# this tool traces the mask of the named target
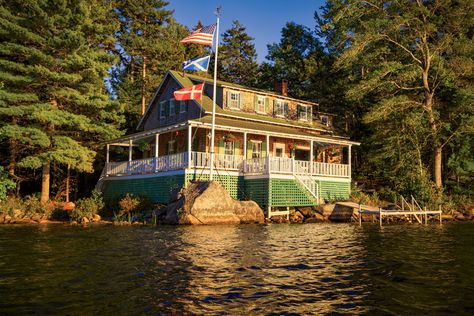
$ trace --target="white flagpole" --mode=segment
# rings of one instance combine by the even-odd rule
[[[216,100],[216,94],[217,66],[218,50],[219,30],[220,8],[218,6],[215,13],[217,17],[216,33],[215,48],[215,57],[214,72],[213,95],[212,117],[211,138],[211,144],[210,155],[211,153],[210,162],[210,171],[209,180],[213,182],[214,164],[214,159],[215,137],[215,122]]]

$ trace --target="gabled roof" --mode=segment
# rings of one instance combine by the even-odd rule
[[[216,115],[227,117],[236,117],[241,118],[285,126],[296,126],[309,127],[309,125],[302,122],[269,116],[250,113],[237,111],[232,111],[224,109],[219,106],[216,106]],[[199,82],[203,82],[209,84],[213,84],[213,79],[176,71],[169,70],[166,74],[155,94],[151,100],[144,115],[142,117],[137,127],[137,130],[141,126],[161,88],[167,77],[171,76],[182,88],[191,86]],[[216,84],[222,87],[227,87],[238,90],[254,92],[261,95],[266,95],[281,99],[292,100],[303,104],[316,105],[318,104],[283,96],[272,92],[250,88],[218,80]],[[201,100],[194,100],[201,108],[205,114],[212,114],[212,99],[204,93]],[[312,127],[320,131],[331,132],[331,130],[319,121],[313,121]]]

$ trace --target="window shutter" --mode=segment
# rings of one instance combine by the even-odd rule
[[[301,116],[302,109],[301,105],[298,104],[297,107],[297,118],[299,119]]]
[[[273,114],[275,117],[276,113],[276,100],[273,100]]]
[[[239,156],[241,154],[240,151],[240,141],[236,141],[235,143],[234,141],[234,155]]]
[[[312,107],[308,107],[308,119],[310,123],[312,123],[312,119],[313,115],[312,111]]]
[[[169,115],[169,105],[166,104],[166,102],[164,102],[163,105],[165,108],[165,117],[168,117]]]
[[[258,109],[258,97],[256,94],[254,97],[254,109],[257,113]]]
[[[252,157],[252,149],[253,145],[251,141],[247,141],[247,145],[246,152],[247,159],[251,159]]]
[[[288,115],[288,102],[285,102],[284,105],[284,114],[286,118]]]
[[[268,97],[266,97],[265,100],[265,109],[266,113],[269,113],[269,107],[270,101]]]
[[[227,102],[226,104],[227,108],[230,108],[231,100],[231,92],[229,91],[227,91]]]
[[[241,102],[240,93],[238,93],[238,94],[238,108],[241,109],[241,103],[240,100]]]
[[[218,144],[218,154],[224,154],[225,152],[224,144],[224,140],[223,139],[219,139]]]
[[[262,142],[261,145],[261,157],[266,157],[267,153],[266,152],[266,142]]]

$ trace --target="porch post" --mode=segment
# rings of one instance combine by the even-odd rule
[[[158,170],[158,164],[159,146],[159,133],[158,133],[156,134],[155,135],[155,152],[154,154],[155,158],[154,157],[155,169],[154,167],[155,174]]]
[[[313,172],[313,156],[314,144],[312,139],[310,142],[310,155],[309,159],[310,163],[309,170],[311,176]]]
[[[108,143],[106,146],[106,163],[108,164],[110,162],[109,160],[110,156],[109,158],[109,152],[110,146]]]
[[[131,174],[131,165],[132,157],[133,141],[131,138],[129,141],[129,153],[128,170],[128,174]]]
[[[270,135],[267,134],[266,137],[266,148],[267,156],[270,156]]]
[[[247,160],[247,132],[244,132],[244,137],[243,152],[244,161]]]
[[[351,149],[352,145],[349,145],[348,148],[348,175],[350,179],[351,177]]]
[[[192,148],[192,126],[190,125],[188,125],[188,159],[188,168],[191,168],[191,164]]]

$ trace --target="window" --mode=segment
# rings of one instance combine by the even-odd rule
[[[160,112],[159,110],[160,114],[159,115],[160,119],[162,119],[166,117],[166,103],[167,103],[166,101],[162,101],[161,103],[160,101]]]
[[[285,116],[285,105],[283,101],[279,100],[275,100],[274,103],[274,115],[277,116]]]
[[[274,156],[277,157],[284,157],[285,151],[285,144],[281,143],[274,143]]]
[[[229,141],[226,141],[225,144],[225,155],[233,155],[234,153],[234,143]]]
[[[252,145],[252,158],[260,158],[261,154],[262,142],[258,141],[251,141]]]
[[[175,114],[175,104],[174,99],[170,99],[172,100],[169,100],[169,116],[174,116]]]
[[[180,113],[185,113],[187,111],[186,106],[186,101],[180,101]]]
[[[328,116],[326,115],[321,115],[320,118],[321,118],[321,122],[325,125],[328,126],[330,125],[330,121]]]
[[[260,113],[264,113],[266,112],[265,101],[265,97],[261,96],[257,96],[257,98],[256,111]]]
[[[298,114],[298,118],[302,120],[309,120],[309,112],[311,108],[308,106],[299,105],[298,108],[299,109]]]
[[[228,102],[228,107],[234,109],[240,109],[240,94],[237,92],[229,91]]]
[[[175,152],[175,140],[171,140],[173,141],[168,141],[168,154],[174,154]]]

